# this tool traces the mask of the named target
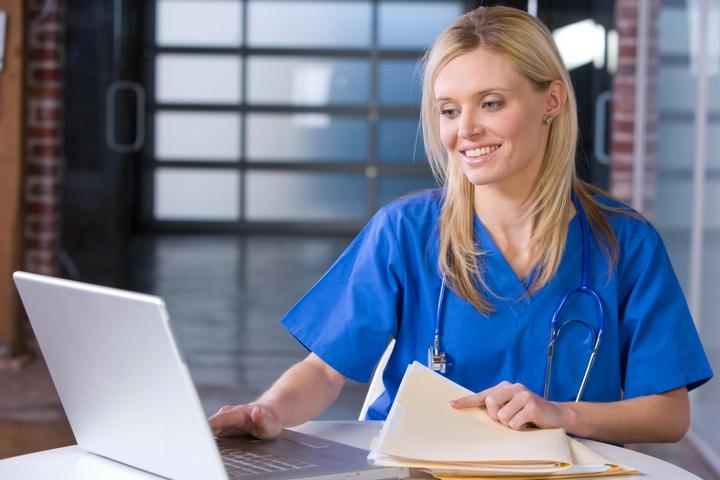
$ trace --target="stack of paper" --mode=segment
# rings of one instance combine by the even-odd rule
[[[539,479],[545,477],[554,478],[606,476],[639,473],[635,470],[612,463],[579,442],[568,437],[563,429],[535,429],[520,431],[513,430],[491,419],[483,408],[456,409],[448,405],[450,401],[473,393],[414,361],[407,370],[387,419],[378,437],[373,440],[369,459],[380,465],[393,466],[404,466],[426,470],[438,477],[470,477],[474,478],[491,477]]]

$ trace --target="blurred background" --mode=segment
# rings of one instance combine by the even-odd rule
[[[420,55],[456,16],[477,6],[500,3],[526,9],[549,25],[570,71],[578,97],[581,134],[577,165],[583,178],[611,192],[648,216],[663,236],[715,372],[720,372],[720,272],[720,0],[542,0],[513,2],[428,0],[0,0],[0,38],[5,39],[0,70],[0,458],[75,443],[11,281],[11,271],[20,269],[160,295],[166,299],[178,341],[208,414],[225,404],[252,401],[284,370],[306,354],[277,322],[330,265],[377,208],[407,192],[434,186],[418,130]],[[677,464],[704,478],[720,478],[720,388],[716,378],[693,394],[693,429],[680,444],[631,446]],[[351,383],[322,419],[356,418],[368,386]]]

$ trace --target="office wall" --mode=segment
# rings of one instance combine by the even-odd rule
[[[49,1],[26,1],[28,14],[27,28],[26,121],[25,147],[26,151],[25,208],[24,226],[25,236],[24,264],[26,269],[38,273],[53,274],[57,272],[58,252],[57,247],[60,221],[58,211],[61,153],[61,131],[63,123],[62,92],[63,85],[62,78],[64,60],[63,43],[64,30],[63,25],[64,0]]]
[[[0,0],[0,7],[7,15],[7,24],[4,66],[0,76],[0,363],[16,355],[21,348],[18,301],[11,278],[11,272],[20,266],[21,233],[21,206],[23,150],[22,146],[23,116],[23,85],[24,63],[22,55],[24,44],[24,9],[23,2],[19,0]]]

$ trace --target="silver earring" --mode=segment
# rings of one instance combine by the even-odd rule
[[[551,116],[546,116],[545,118],[544,116],[543,122],[544,124],[549,125],[552,123],[553,119],[553,117]]]

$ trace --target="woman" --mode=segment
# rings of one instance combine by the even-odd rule
[[[637,214],[577,178],[574,165],[577,134],[576,106],[570,79],[546,26],[524,12],[506,7],[482,7],[461,17],[440,36],[426,55],[421,118],[426,150],[443,188],[406,197],[381,209],[321,280],[291,310],[281,323],[313,353],[289,370],[253,404],[224,407],[209,420],[216,435],[223,436],[247,432],[258,437],[275,437],[282,427],[296,425],[317,416],[337,398],[346,377],[367,382],[390,337],[397,341],[382,377],[386,392],[369,408],[368,419],[385,419],[407,364],[428,359],[428,347],[438,370],[478,394],[454,401],[454,408],[486,408],[492,418],[510,427],[562,427],[571,434],[614,443],[678,441],[687,431],[690,417],[687,392],[713,376],[658,232]],[[552,319],[561,330],[549,361],[548,354]],[[561,309],[558,301],[581,284],[589,289],[569,295]],[[600,343],[585,325],[603,336]]]

